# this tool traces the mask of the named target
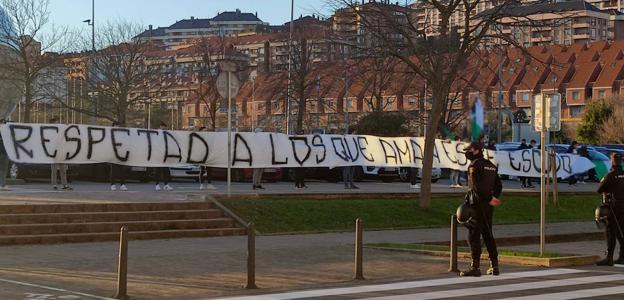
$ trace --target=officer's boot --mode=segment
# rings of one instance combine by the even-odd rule
[[[598,261],[596,264],[598,266],[613,266],[614,264],[613,257],[613,253],[608,251],[606,257],[602,260]]]
[[[487,274],[490,275],[498,276],[500,273],[498,265],[498,261],[496,258],[495,260],[491,260],[491,265],[489,269],[487,270]]]
[[[478,260],[472,262],[470,270],[460,272],[460,276],[465,277],[480,277],[481,275],[481,273],[479,267],[480,262]]]

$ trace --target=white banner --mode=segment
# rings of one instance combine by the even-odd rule
[[[11,160],[20,163],[59,163],[78,164],[103,162],[146,167],[200,165],[225,168],[228,164],[227,153],[227,133],[158,130],[80,125],[31,124],[9,123],[0,127],[4,145]],[[317,167],[336,167],[352,165],[396,167],[421,167],[424,149],[424,137],[401,137],[391,138],[363,135],[288,135],[277,133],[258,133],[242,132],[232,134],[232,158],[230,165],[234,168]],[[540,165],[540,151],[527,149],[516,151],[486,151],[485,156],[499,166],[499,173],[504,175],[538,177]],[[466,143],[435,140],[433,167],[466,170],[469,163],[462,150]],[[594,167],[591,161],[576,155],[557,155],[558,177],[565,178],[573,174],[582,173]]]

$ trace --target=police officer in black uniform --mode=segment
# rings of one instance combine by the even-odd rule
[[[500,205],[499,199],[502,189],[502,185],[497,171],[497,167],[488,160],[483,157],[483,145],[478,142],[472,142],[469,146],[464,149],[466,157],[471,163],[468,169],[468,173],[469,201],[475,210],[475,217],[476,225],[469,228],[469,241],[472,259],[471,270],[460,272],[460,276],[480,276],[481,238],[482,235],[489,255],[491,266],[487,271],[487,275],[499,275],[498,258],[498,254],[495,241],[492,232],[492,220],[494,207]]]
[[[608,207],[609,214],[607,217],[606,235],[607,239],[607,253],[606,258],[598,262],[597,265],[602,266],[613,266],[614,262],[613,258],[617,238],[620,244],[620,250],[619,257],[615,263],[624,264],[624,238],[622,230],[624,227],[624,172],[622,169],[622,156],[618,153],[612,153],[611,157],[612,169],[603,179],[600,184],[597,192],[604,195],[603,200]]]

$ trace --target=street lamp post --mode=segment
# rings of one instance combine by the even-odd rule
[[[87,19],[82,22],[87,23],[88,26],[91,26],[91,32],[92,56],[92,60],[95,60],[96,47],[95,46],[95,28],[94,24],[95,12],[95,0],[92,0],[92,14],[91,19]],[[93,110],[93,114],[91,122],[94,126],[97,122],[97,98],[93,99],[92,100],[92,101],[94,105]]]
[[[286,105],[286,133],[289,134],[291,133],[292,122],[291,121],[291,103],[290,99],[291,79],[292,52],[292,40],[294,28],[294,0],[291,0],[291,14],[289,38],[288,47],[288,80],[287,84]]]

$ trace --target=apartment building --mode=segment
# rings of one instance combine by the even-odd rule
[[[212,18],[196,18],[192,16],[188,19],[181,20],[167,27],[161,27],[154,29],[150,26],[147,30],[136,36],[135,39],[152,40],[158,40],[163,42],[168,49],[174,49],[180,46],[184,46],[196,39],[208,36],[231,36],[251,34],[264,30],[262,29],[270,25],[258,18],[257,13],[247,13],[237,9],[234,11],[221,12]]]

